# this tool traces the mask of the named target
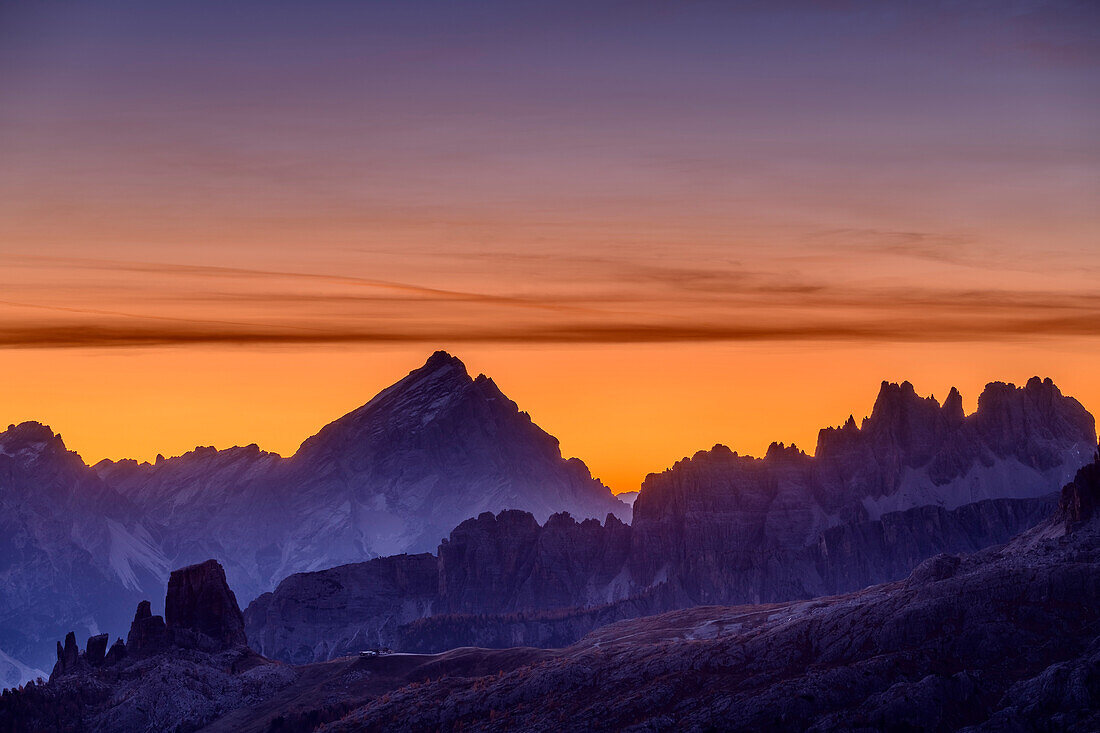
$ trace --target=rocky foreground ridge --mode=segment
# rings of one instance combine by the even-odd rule
[[[239,611],[219,566],[213,561],[174,572],[167,622],[139,607],[129,639],[103,652],[106,640],[91,642],[82,654],[68,638],[48,684],[5,692],[0,699],[0,731],[125,731],[138,730],[281,731],[741,730],[808,731],[847,730],[1094,731],[1100,721],[1100,454],[1065,487],[1046,518],[1007,543],[969,555],[939,554],[920,564],[904,579],[847,594],[793,602],[740,606],[706,606],[608,625],[563,649],[458,649],[435,655],[357,656],[297,667],[266,660],[241,644]]]
[[[212,560],[171,572],[165,604],[167,618],[152,614],[149,601],[142,601],[137,608],[125,642],[120,637],[108,648],[107,634],[91,636],[82,652],[72,631],[57,646],[57,660],[47,685],[28,685],[19,691],[5,690],[0,705],[0,731],[80,731],[191,730],[248,701],[264,699],[294,675],[282,665],[272,665],[247,647],[241,612],[220,564]]]
[[[762,459],[743,456],[719,445],[647,478],[636,501],[632,526],[609,516],[603,523],[556,514],[542,524],[525,512],[485,513],[459,524],[432,555],[398,556],[290,577],[246,608],[246,622],[254,648],[269,656],[298,663],[327,659],[367,645],[427,652],[459,646],[562,646],[607,622],[702,604],[767,603],[841,593],[903,577],[920,562],[937,553],[971,552],[1005,541],[1050,513],[1059,490],[1091,457],[1097,444],[1093,419],[1075,400],[1063,396],[1050,380],[1031,379],[1023,388],[993,382],[982,394],[977,412],[965,416],[957,390],[943,404],[917,395],[910,384],[884,384],[871,415],[860,424],[822,430],[815,457],[776,443]]]

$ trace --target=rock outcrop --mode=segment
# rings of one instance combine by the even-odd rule
[[[89,638],[86,648],[85,658],[88,663],[93,666],[98,666],[104,662],[106,658],[107,646],[109,639],[109,634],[99,634]]]
[[[119,637],[107,652],[104,661],[105,664],[113,664],[122,660],[126,655],[126,651],[125,642]]]
[[[125,649],[132,654],[147,654],[161,651],[167,644],[168,639],[167,631],[163,616],[152,614],[150,601],[141,601],[138,606],[128,634]]]
[[[167,624],[163,616],[152,614],[150,601],[144,600],[138,604],[125,642],[120,638],[107,650],[109,635],[101,634],[90,637],[85,652],[80,653],[74,632],[67,633],[64,645],[57,643],[57,661],[51,679],[94,667],[116,664],[126,658],[146,658],[174,649],[196,649],[209,654],[247,646],[243,616],[232,591],[228,586],[222,566],[213,559],[171,572],[165,603]]]
[[[181,645],[195,644],[216,649],[247,645],[243,616],[233,592],[229,587],[222,566],[213,559],[171,572],[165,603],[166,627],[174,644]]]
[[[63,647],[61,642],[57,642],[57,660],[53,674],[63,674],[78,670],[80,659],[80,653],[77,645],[75,633],[70,631],[65,638]]]
[[[29,684],[17,690],[5,689],[0,697],[0,731],[108,731],[122,733],[137,730],[195,731],[230,711],[266,699],[296,679],[297,673],[285,665],[273,664],[251,651],[245,644],[241,614],[220,565],[212,560],[174,572],[166,603],[169,622],[151,612],[149,601],[139,603],[126,644],[120,638],[107,650],[107,634],[92,636],[83,655],[72,632],[57,646],[58,661],[47,685]]]

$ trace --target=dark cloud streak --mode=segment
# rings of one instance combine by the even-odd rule
[[[917,319],[830,323],[801,321],[772,325],[745,325],[714,323],[657,324],[614,322],[597,324],[567,323],[545,327],[429,327],[412,330],[381,330],[341,328],[300,330],[292,326],[219,327],[209,324],[153,328],[134,325],[55,323],[0,325],[0,348],[119,348],[206,345],[246,346],[251,345],[314,345],[424,343],[487,343],[538,344],[591,343],[623,344],[640,343],[811,341],[889,342],[947,342],[968,341],[987,342],[1054,337],[1100,337],[1100,312],[1059,317],[983,319],[977,321]]]

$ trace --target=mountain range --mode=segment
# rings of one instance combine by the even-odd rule
[[[592,476],[582,460],[562,458],[557,440],[538,427],[484,375],[472,378],[457,358],[438,351],[420,368],[305,441],[294,455],[286,459],[252,445],[221,450],[201,447],[183,455],[150,463],[105,460],[89,468],[50,428],[33,422],[14,425],[0,435],[0,621],[0,650],[31,667],[47,666],[51,640],[69,628],[92,634],[124,629],[134,604],[142,598],[157,598],[170,569],[216,556],[225,564],[227,576],[245,602],[268,590],[289,574],[395,553],[431,550],[462,520],[485,511],[522,509],[543,520],[558,511],[603,519],[611,512],[629,522],[631,509]]]
[[[841,592],[898,576],[935,551],[971,551],[1012,536],[1049,508],[1051,496],[1094,452],[1096,439],[1093,417],[1048,380],[1033,379],[1021,388],[994,382],[981,395],[976,413],[965,415],[957,390],[943,404],[917,395],[911,384],[884,384],[869,418],[822,431],[815,456],[776,443],[763,458],[746,457],[717,445],[646,479],[632,506],[616,499],[578,459],[563,459],[558,444],[484,376],[471,377],[458,359],[438,351],[423,366],[306,441],[286,459],[255,447],[203,448],[152,463],[107,460],[90,467],[47,426],[27,422],[0,433],[0,643],[11,675],[27,675],[51,665],[52,641],[71,629],[89,636],[125,630],[137,601],[157,598],[170,569],[216,557],[242,602],[253,646],[270,656],[301,661],[324,659],[370,641],[432,648],[471,639],[547,644],[549,639],[574,639],[603,622],[702,603],[762,602]],[[548,611],[560,618],[551,624],[531,621]]]
[[[246,624],[255,649],[268,656],[298,663],[332,658],[364,646],[384,645],[425,652],[461,646],[562,646],[608,621],[698,605],[779,602],[845,592],[904,576],[921,561],[939,552],[970,552],[1007,540],[1050,512],[1059,489],[1097,450],[1094,418],[1050,381],[1035,378],[1020,388],[996,382],[986,387],[973,414],[964,415],[960,393],[953,390],[944,404],[917,395],[911,384],[883,384],[871,415],[857,426],[851,417],[843,427],[822,429],[815,456],[775,443],[763,458],[743,457],[720,445],[647,477],[634,504],[633,522],[577,520],[563,512],[542,523],[525,511],[485,512],[458,525],[433,554],[398,556],[292,576],[245,609]]]

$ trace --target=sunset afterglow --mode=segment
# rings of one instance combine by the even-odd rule
[[[758,455],[775,439],[813,450],[817,429],[870,409],[881,380],[911,380],[922,395],[961,388],[970,410],[984,382],[1048,376],[1092,410],[1100,409],[1100,218],[1100,56],[1095,5],[1015,3],[1000,7],[809,3],[797,13],[690,3],[577,4],[567,13],[530,3],[488,3],[460,12],[449,3],[169,3],[6,4],[0,13],[0,367],[7,422],[46,421],[89,461],[252,443],[286,454],[326,423],[360,404],[444,347],[487,375],[617,492],[635,489],[645,474],[717,442]]]

